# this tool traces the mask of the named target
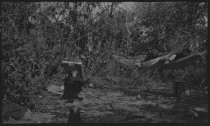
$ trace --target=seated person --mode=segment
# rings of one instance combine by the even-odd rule
[[[82,79],[81,65],[76,64],[72,66],[71,65],[68,71],[68,77],[65,78],[64,83],[64,98],[66,98],[70,100],[73,99],[82,99],[77,96],[82,90],[83,85],[84,87],[83,77]]]

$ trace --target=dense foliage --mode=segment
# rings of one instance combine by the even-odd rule
[[[111,58],[111,54],[115,54],[125,56],[136,56],[146,54],[151,59],[167,52],[184,48],[190,51],[188,55],[199,52],[206,51],[208,28],[208,22],[207,3],[202,2],[164,2],[136,3],[136,7],[133,11],[129,11],[122,7],[122,3],[115,2],[111,3],[103,2],[54,2],[30,3],[14,2],[12,3],[6,2],[1,4],[1,8],[2,58],[2,72],[4,84],[3,86],[4,99],[8,98],[14,100],[20,104],[24,104],[32,108],[36,102],[36,97],[40,90],[44,89],[50,84],[62,85],[65,74],[60,65],[60,60],[75,60],[83,54],[84,58],[86,76],[98,76],[102,77],[113,76],[119,76],[123,78],[130,78],[134,80],[131,85],[138,85],[151,84],[151,80],[166,81],[173,81],[177,79],[183,79],[200,84],[205,82],[206,68],[207,62],[204,54],[203,60],[194,65],[176,70],[141,71],[137,71],[131,68],[115,63]]]

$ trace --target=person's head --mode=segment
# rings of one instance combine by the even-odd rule
[[[75,79],[78,75],[78,70],[73,70],[72,73],[72,75]]]

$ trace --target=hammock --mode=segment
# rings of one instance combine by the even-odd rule
[[[201,55],[199,54],[195,54],[188,56],[174,61],[170,63],[164,64],[161,66],[160,67],[164,69],[174,69],[184,67],[190,64],[194,63],[199,60],[201,59]]]
[[[146,57],[145,55],[139,56],[139,58],[126,58],[121,56],[113,55],[112,55],[114,60],[123,64],[130,67],[147,68],[151,69],[156,68],[162,68],[169,69],[178,68],[184,66],[185,66],[194,62],[200,59],[201,59],[201,54],[206,53],[204,52],[198,53],[182,58],[179,59],[174,61],[174,60],[176,56],[175,52],[171,52],[171,53],[164,55],[148,61],[144,61]]]
[[[130,67],[135,67],[137,64],[137,66],[142,64],[140,63],[145,60],[146,56],[144,55],[138,57],[132,58],[125,58],[121,56],[113,55],[112,55],[114,59],[115,60],[121,63]]]
[[[146,55],[142,55],[134,58],[126,58],[121,56],[113,55],[112,55],[114,60],[119,62],[125,65],[132,67],[150,67],[158,64],[162,64],[163,60],[165,62],[167,60],[173,60],[175,57],[175,55],[171,53],[168,54],[160,57],[157,57],[157,58],[147,61],[143,61],[146,59]]]

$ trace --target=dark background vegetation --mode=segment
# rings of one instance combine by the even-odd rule
[[[189,51],[182,56],[187,56],[191,54],[207,51],[208,17],[208,3],[202,2],[163,2],[135,3],[135,9],[128,10],[121,6],[125,3],[113,2],[114,3],[93,2],[63,2],[41,3],[5,2],[1,4],[1,25],[2,61],[3,89],[2,87],[3,96],[3,100],[8,99],[27,106],[33,109],[36,105],[36,97],[39,92],[51,84],[62,85],[65,75],[60,64],[60,60],[73,60],[78,56],[83,54],[85,58],[85,73],[87,77],[113,77],[128,78],[132,80],[128,88],[139,86],[150,88],[154,86],[159,87],[158,83],[164,83],[167,88],[171,88],[171,83],[177,80],[185,80],[199,87],[205,87],[207,59],[205,54],[199,62],[188,66],[173,70],[168,70],[142,71],[127,67],[112,61],[111,54],[121,55],[126,57],[131,56],[148,55],[147,60],[154,58],[168,52],[182,48]]]

